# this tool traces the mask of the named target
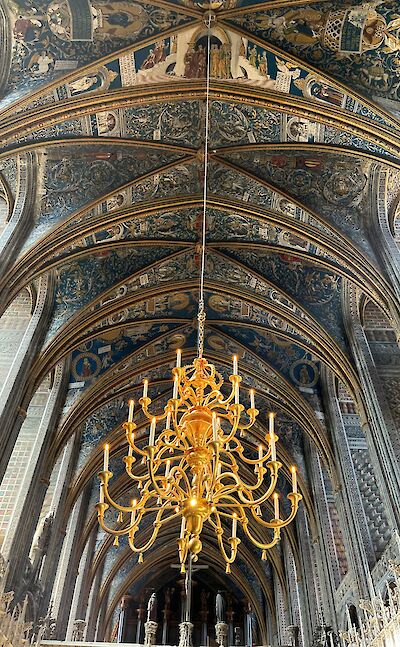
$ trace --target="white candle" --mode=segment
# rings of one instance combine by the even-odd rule
[[[184,516],[182,516],[181,524],[180,537],[181,538],[183,538],[185,533],[185,531],[186,521]]]
[[[237,382],[235,385],[235,404],[239,404],[239,385]]]
[[[100,503],[104,503],[104,488],[102,483],[100,483],[100,487],[99,500]]]
[[[166,423],[166,430],[170,430],[171,414],[170,410],[167,414]]]
[[[132,457],[133,451],[132,447],[129,443],[128,450],[128,456],[131,457]]]
[[[292,489],[293,493],[297,493],[297,470],[295,466],[293,466],[291,467],[292,479]]]
[[[104,449],[104,458],[103,471],[108,471],[109,461],[109,445],[107,444],[105,444]]]
[[[156,419],[157,418],[153,417],[151,422],[149,440],[149,446],[154,446],[155,444],[155,439],[156,423]]]
[[[171,463],[172,462],[168,459],[166,463],[165,476],[165,478],[168,478],[170,470]]]
[[[238,359],[236,355],[234,355],[233,358],[233,375],[238,375]]]
[[[128,418],[128,422],[132,422],[133,421],[134,405],[134,400],[132,399],[130,399],[128,403],[129,405],[129,411]]]
[[[143,398],[147,398],[148,394],[148,385],[149,383],[147,379],[145,379],[143,383]]]
[[[174,379],[173,394],[173,399],[177,399],[178,395],[178,378],[176,375]]]
[[[232,538],[236,538],[237,528],[237,517],[236,513],[233,514],[232,525]]]
[[[263,455],[263,446],[261,445],[259,445],[258,450],[258,457],[260,462],[262,461]]]
[[[218,439],[217,418],[216,412],[213,412],[212,415],[212,424],[213,440],[215,443]]]
[[[268,414],[269,420],[269,433],[272,435],[274,432],[274,414],[275,413],[271,412]]]
[[[253,410],[255,407],[255,393],[254,389],[251,389],[250,392],[250,405]]]
[[[181,363],[182,351],[179,349],[177,349],[177,358],[176,367],[179,368],[181,367]]]
[[[274,493],[274,517],[275,519],[279,519],[279,497],[278,493]]]

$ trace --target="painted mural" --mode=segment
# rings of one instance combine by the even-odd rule
[[[400,99],[400,83],[399,64],[400,40],[399,36],[400,20],[399,7],[396,1],[371,0],[361,4],[357,3],[326,2],[302,7],[293,7],[239,14],[229,20],[247,31],[280,47],[333,76],[367,95],[371,93],[396,100]]]
[[[374,254],[367,238],[363,218],[368,198],[367,193],[367,179],[370,163],[353,157],[337,156],[321,153],[272,153],[264,151],[250,152],[242,151],[238,153],[228,153],[227,157],[233,161],[236,165],[256,174],[267,181],[286,191],[295,198],[301,197],[301,203],[315,211],[347,235],[364,251],[373,259]]]
[[[186,15],[150,4],[122,1],[109,3],[105,0],[97,0],[93,4],[88,0],[41,0],[33,2],[29,0],[13,0],[8,4],[12,14],[14,45],[12,67],[9,80],[7,101],[3,105],[11,103],[25,94],[59,77],[134,43],[139,39],[144,39],[176,26],[190,22],[191,18]],[[111,84],[115,77],[112,72],[102,70],[95,79],[90,77],[78,79],[78,83],[71,87],[71,91],[79,92],[83,88],[89,89],[97,83]]]
[[[345,349],[345,335],[343,327],[341,309],[341,278],[337,275],[323,270],[315,264],[298,257],[294,254],[272,254],[264,250],[253,251],[224,249],[224,253],[244,263],[249,267],[257,267],[257,272],[278,284],[285,284],[287,292],[306,308],[332,335]]]
[[[212,28],[210,47],[210,75],[212,79],[236,82],[305,98],[323,105],[338,107],[360,114],[364,117],[385,123],[385,120],[330,81],[304,68],[300,64],[278,55],[266,46],[262,47],[248,38],[240,35],[222,26]],[[172,79],[205,79],[208,56],[208,43],[205,30],[201,27],[189,27],[172,35],[156,40],[150,45],[140,48],[135,48],[112,61],[101,64],[81,76],[77,76],[34,101],[27,107],[32,108],[70,97],[91,93],[103,92],[123,87],[131,87],[145,83],[168,82]]]
[[[48,149],[39,214],[35,226],[26,242],[26,248],[50,230],[58,222],[74,211],[91,201],[131,181],[135,176],[139,176],[166,163],[179,159],[181,155],[177,153],[155,149],[147,151],[137,148],[126,148],[110,145],[106,149],[88,145],[76,147],[66,145]]]

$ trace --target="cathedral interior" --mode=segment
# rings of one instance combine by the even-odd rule
[[[276,485],[286,517],[295,463],[301,500],[294,521],[282,529],[281,540],[262,555],[239,527],[237,557],[227,569],[211,526],[204,524],[202,551],[190,574],[192,646],[400,647],[400,253],[400,4],[393,0],[0,0],[0,645],[124,642],[139,645],[182,645],[181,625],[188,594],[188,576],[180,571],[177,545],[180,518],[166,525],[148,551],[137,556],[125,535],[117,541],[99,526],[97,509],[104,442],[110,447],[111,491],[114,500],[130,501],[132,484],[124,464],[128,399],[140,399],[145,378],[154,405],[163,407],[170,397],[178,348],[186,365],[197,357],[199,277],[204,268],[204,353],[227,381],[233,356],[237,356],[244,400],[254,388],[259,415],[245,444],[245,454],[267,436],[269,411],[275,413],[277,459],[282,466]],[[249,529],[265,542],[267,533],[256,519],[271,511],[270,501],[249,522]],[[150,524],[138,530],[138,543],[149,539]],[[145,418],[137,416],[138,435],[144,434]],[[216,634],[216,622],[226,625],[226,634]]]

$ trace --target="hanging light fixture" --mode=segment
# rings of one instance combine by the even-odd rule
[[[265,438],[266,444],[254,448],[255,457],[249,457],[239,438],[253,427],[259,413],[255,406],[255,391],[249,391],[250,405],[246,411],[240,396],[241,377],[238,371],[238,358],[234,356],[228,396],[223,394],[224,379],[203,355],[205,318],[204,297],[209,119],[211,14],[207,20],[208,33],[205,126],[202,239],[198,321],[198,341],[197,356],[191,364],[182,366],[182,352],[178,349],[176,366],[172,369],[173,393],[163,411],[157,415],[150,412],[151,399],[148,395],[148,380],[144,381],[143,395],[138,401],[150,425],[147,444],[136,436],[137,426],[133,420],[134,402],[130,399],[128,420],[124,424],[129,453],[124,458],[126,472],[131,479],[137,495],[128,506],[114,502],[109,493],[109,483],[113,473],[109,469],[109,445],[104,446],[104,467],[100,474],[100,501],[96,506],[101,529],[115,536],[114,544],[118,546],[118,537],[127,535],[130,548],[143,560],[143,553],[153,546],[161,529],[171,522],[180,520],[180,534],[177,542],[182,573],[189,554],[195,562],[202,549],[201,535],[205,522],[214,530],[228,572],[236,557],[240,539],[237,535],[238,524],[246,537],[262,551],[262,558],[266,560],[266,551],[279,542],[281,529],[294,519],[302,496],[297,490],[297,469],[292,465],[292,490],[287,496],[292,510],[285,519],[281,519],[279,498],[276,488],[281,463],[276,459],[276,443],[278,439],[274,429],[274,413],[269,413],[269,428]],[[143,544],[136,539],[136,534],[148,515],[154,519],[150,536]],[[118,511],[118,528],[109,528],[105,521],[105,513],[111,506]],[[250,519],[261,529],[258,537],[270,534],[269,541],[262,541],[252,533]],[[268,499],[271,503],[272,517],[266,521]]]

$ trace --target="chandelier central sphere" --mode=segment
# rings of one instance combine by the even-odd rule
[[[111,498],[108,488],[112,473],[109,469],[109,445],[104,447],[104,468],[100,475],[100,500],[96,507],[101,528],[114,536],[116,546],[120,535],[127,535],[131,550],[139,554],[139,561],[143,561],[143,553],[153,545],[161,528],[177,519],[181,519],[178,549],[182,572],[189,553],[195,562],[202,549],[201,533],[206,522],[213,529],[228,572],[236,557],[240,539],[237,535],[238,523],[247,538],[262,551],[262,558],[266,559],[266,550],[274,546],[280,538],[281,529],[294,519],[302,496],[297,490],[297,469],[292,467],[292,491],[287,495],[292,509],[285,520],[280,517],[279,498],[276,488],[281,463],[276,459],[276,445],[278,438],[274,429],[274,413],[269,413],[269,429],[265,437],[265,445],[244,447],[240,439],[254,424],[259,413],[255,406],[255,392],[250,390],[250,406],[246,409],[240,401],[240,387],[242,379],[238,372],[238,361],[234,356],[229,395],[222,394],[224,379],[200,353],[190,365],[181,366],[182,351],[178,350],[176,367],[172,369],[173,381],[173,394],[160,415],[153,415],[149,410],[152,401],[148,394],[148,380],[144,382],[143,395],[138,402],[150,424],[147,442],[137,436],[137,425],[133,422],[134,402],[130,400],[128,420],[123,424],[128,444],[128,453],[124,458],[126,471],[138,493],[129,506],[120,505]],[[106,525],[105,514],[110,505],[119,511],[118,527],[112,529]],[[141,524],[149,536],[142,542],[136,542],[135,536]],[[260,530],[255,537],[250,520],[255,520]],[[269,499],[272,515],[269,520],[264,519]],[[152,525],[144,523],[146,515],[152,519]],[[271,535],[268,541],[263,541],[267,532]],[[124,513],[129,514],[129,520],[124,522]]]

